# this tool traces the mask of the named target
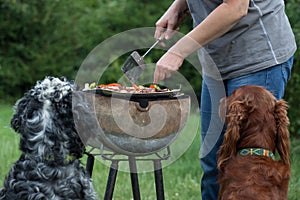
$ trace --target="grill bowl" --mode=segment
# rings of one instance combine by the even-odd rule
[[[88,116],[83,120],[77,120],[77,128],[83,141],[87,145],[97,148],[102,148],[103,146],[107,149],[117,153],[128,155],[149,155],[164,149],[172,143],[180,133],[188,119],[190,111],[190,97],[182,94],[180,95],[167,93],[166,95],[153,93],[154,94],[136,95],[123,95],[111,93],[105,94],[95,91],[81,92],[80,101],[86,103],[89,108]],[[86,124],[92,124],[88,128]],[[88,123],[84,123],[88,120]]]

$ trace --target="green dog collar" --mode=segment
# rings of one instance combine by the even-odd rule
[[[250,155],[259,156],[264,156],[272,158],[274,160],[275,160],[275,156],[272,151],[261,148],[245,148],[247,149],[243,149],[238,152],[239,155],[244,156]]]

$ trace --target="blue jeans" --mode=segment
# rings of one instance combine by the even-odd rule
[[[217,160],[217,152],[223,140],[223,134],[225,130],[224,124],[220,120],[218,114],[218,110],[220,99],[231,94],[235,90],[240,87],[246,85],[254,85],[263,86],[273,94],[277,99],[281,99],[283,97],[286,84],[290,76],[293,63],[293,56],[287,62],[256,72],[233,79],[222,81],[218,81],[203,75],[201,99],[201,131],[202,141],[200,153],[200,158],[201,166],[204,172],[201,183],[202,200],[217,200],[219,186],[217,182],[218,177]]]

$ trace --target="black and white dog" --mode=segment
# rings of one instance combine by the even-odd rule
[[[0,193],[0,200],[92,200],[96,199],[96,194],[94,190],[90,179],[81,165],[79,158],[83,156],[85,148],[76,130],[74,119],[80,120],[80,111],[85,112],[85,106],[78,101],[78,105],[72,104],[72,98],[74,95],[75,85],[64,78],[47,77],[42,81],[37,82],[34,88],[28,91],[23,98],[17,101],[15,108],[15,113],[11,121],[11,126],[16,132],[20,134],[20,150],[23,152],[18,161],[14,164],[6,178],[4,183],[4,187]]]

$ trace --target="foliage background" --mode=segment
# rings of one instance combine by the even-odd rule
[[[87,0],[83,1],[77,0],[0,0],[0,95],[2,101],[13,103],[18,98],[34,84],[38,80],[43,79],[46,75],[59,76],[65,76],[70,79],[74,79],[77,71],[82,62],[91,50],[98,44],[113,35],[130,29],[142,27],[153,27],[155,23],[173,1],[167,0],[163,1],[157,0],[148,1],[144,0]],[[285,99],[289,102],[290,108],[289,113],[291,121],[291,134],[295,136],[300,136],[300,117],[299,113],[300,81],[300,54],[298,50],[295,56],[295,62],[292,77],[288,85]],[[288,0],[286,8],[289,17],[298,43],[300,45],[300,0]],[[179,70],[192,84],[197,94],[200,95],[201,77],[189,67],[183,67]],[[107,73],[104,81],[110,82],[114,81],[120,72],[119,68],[120,62],[111,67],[115,67],[114,73]],[[181,32],[186,33],[191,28],[191,20],[187,20],[180,30]],[[157,53],[151,56],[152,62],[155,62],[161,54]]]

